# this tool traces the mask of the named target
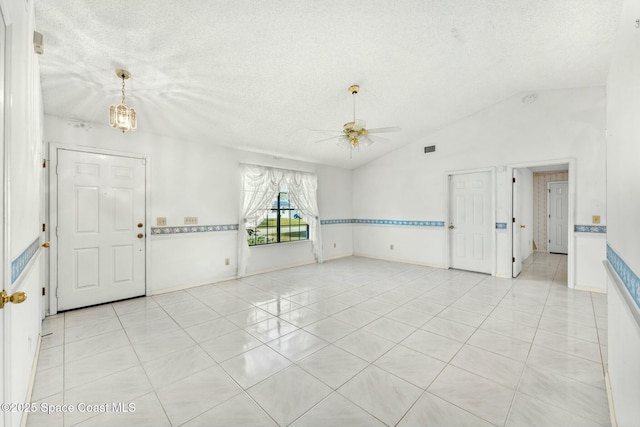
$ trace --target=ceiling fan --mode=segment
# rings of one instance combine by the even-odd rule
[[[360,88],[358,85],[351,85],[348,89],[353,96],[353,120],[344,124],[340,135],[320,140],[314,142],[320,142],[338,138],[340,139],[337,145],[344,147],[349,147],[350,150],[357,149],[359,150],[360,145],[363,144],[368,147],[376,141],[383,138],[377,137],[373,137],[369,134],[393,132],[401,131],[399,126],[390,127],[367,129],[364,121],[362,120],[356,119],[355,106],[356,95]]]

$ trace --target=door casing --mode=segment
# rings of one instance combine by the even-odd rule
[[[151,288],[148,283],[151,269],[151,213],[150,209],[151,203],[151,159],[149,155],[145,154],[108,150],[97,148],[54,143],[49,143],[49,195],[48,220],[51,246],[49,252],[50,259],[49,264],[49,282],[45,294],[49,296],[48,301],[49,315],[58,313],[58,301],[56,296],[58,271],[58,250],[58,238],[56,234],[56,228],[58,224],[57,210],[58,194],[56,174],[56,167],[58,163],[58,150],[62,149],[66,150],[144,159],[146,163],[145,174],[145,224],[144,231],[147,237],[145,241],[145,275],[146,279],[145,290],[147,296],[151,296]]]
[[[513,169],[518,168],[533,168],[542,166],[563,165],[568,165],[568,227],[567,284],[569,288],[575,288],[575,240],[573,237],[573,233],[575,226],[576,180],[576,158],[563,158],[561,159],[552,159],[543,161],[522,163],[507,165],[506,170],[506,179],[511,181],[513,174]],[[508,192],[508,201],[507,205],[511,210],[513,207],[513,198],[511,192]],[[510,265],[513,255],[512,247],[508,252],[508,261]],[[508,223],[509,232],[513,235],[513,230],[512,223]]]

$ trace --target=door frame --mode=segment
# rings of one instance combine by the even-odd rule
[[[576,158],[562,158],[533,162],[519,163],[507,165],[506,178],[511,181],[514,168],[530,168],[544,166],[563,165],[568,164],[568,244],[567,265],[567,286],[573,290],[575,287],[575,240],[573,236],[575,225],[575,209],[577,185],[576,178]],[[513,202],[512,191],[507,191],[507,205],[511,213],[513,208]],[[506,261],[512,266],[513,250],[512,246],[507,252],[508,257]],[[513,229],[512,222],[508,222],[507,226],[512,240],[513,238]],[[511,188],[512,182],[507,184]]]
[[[448,227],[451,223],[451,186],[449,177],[453,175],[458,175],[476,173],[490,172],[491,178],[491,223],[495,224],[496,220],[496,167],[489,167],[483,168],[445,171],[444,180],[444,189],[445,193],[444,202],[444,211],[446,216],[445,225],[445,238],[443,239],[444,261],[444,268],[448,269],[451,268],[451,255],[450,250],[451,246],[450,242],[452,233]],[[496,243],[497,241],[494,224],[490,239],[491,249],[490,247],[491,257],[491,275],[496,276],[497,270]]]
[[[49,200],[48,219],[51,246],[48,253],[50,257],[49,264],[49,282],[45,293],[49,296],[48,306],[50,315],[56,314],[58,310],[58,300],[56,294],[58,284],[57,280],[58,274],[58,237],[55,231],[58,224],[57,207],[58,197],[57,178],[58,150],[62,149],[72,151],[116,156],[140,159],[145,161],[145,260],[145,296],[151,296],[151,288],[149,284],[149,278],[151,263],[151,213],[150,209],[151,203],[151,160],[150,155],[137,153],[117,151],[91,147],[54,143],[49,143],[49,172],[48,176],[49,186]]]
[[[511,171],[512,182],[511,189],[512,201],[511,206],[512,222],[511,220],[512,228],[511,239],[512,257],[513,261],[511,265],[511,278],[515,278],[519,276],[522,271],[522,255],[520,249],[522,245],[521,241],[522,237],[520,229],[522,223],[520,219],[522,213],[519,204],[515,203],[517,194],[518,201],[520,202],[521,198],[520,192],[515,190],[517,189],[523,188],[518,185],[521,180],[520,168],[513,168]],[[517,274],[515,273],[517,260],[516,253],[518,254],[520,259],[519,262],[520,270]],[[518,220],[514,222],[513,217]],[[514,227],[519,224],[520,227]]]

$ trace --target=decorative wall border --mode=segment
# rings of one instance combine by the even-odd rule
[[[11,262],[11,284],[15,283],[15,281],[19,278],[21,274],[29,263],[32,258],[38,250],[40,246],[39,243],[39,238],[36,238],[22,253]]]
[[[616,252],[607,243],[607,259],[622,282],[628,291],[631,297],[634,301],[638,309],[640,309],[640,279]]]
[[[323,225],[343,224],[349,224],[354,222],[354,220],[352,219],[334,219],[332,220],[320,220],[320,224]]]
[[[506,230],[507,228],[507,223],[505,222],[497,222],[495,228],[498,229],[502,229]]]
[[[444,227],[446,222],[442,221],[432,221],[410,220],[397,220],[375,219],[354,219],[352,223],[359,224],[369,224],[384,225],[407,226],[430,227]]]
[[[162,235],[185,234],[208,232],[229,231],[238,230],[238,224],[225,224],[223,225],[205,225],[183,226],[169,227],[171,226],[163,227],[151,227],[151,235]]]
[[[574,227],[574,231],[576,232],[587,233],[591,233],[606,234],[606,226],[594,225],[575,225]]]

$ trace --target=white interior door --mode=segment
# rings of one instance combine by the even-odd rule
[[[492,233],[496,225],[493,224],[491,200],[492,200],[491,177],[490,171],[450,175],[449,191],[450,211],[450,264],[452,268],[488,273],[492,273]]]
[[[521,249],[522,232],[521,227],[522,223],[521,219],[522,209],[521,197],[522,193],[521,191],[522,179],[520,171],[517,169],[513,169],[512,186],[512,255],[512,277],[517,277],[522,270],[523,255]]]
[[[58,287],[58,310],[65,310],[144,295],[145,291],[145,159],[58,149],[57,181]]]
[[[564,181],[562,182],[548,182],[548,188],[548,252],[568,254],[568,182]]]

